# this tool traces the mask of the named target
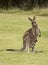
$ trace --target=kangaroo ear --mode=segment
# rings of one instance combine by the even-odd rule
[[[37,18],[34,16],[33,19],[34,20]]]
[[[27,18],[31,21],[33,20],[29,17]]]

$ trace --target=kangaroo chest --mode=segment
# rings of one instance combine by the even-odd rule
[[[36,33],[35,34],[36,30],[35,29],[31,29],[30,32],[30,42],[33,42],[37,40]]]

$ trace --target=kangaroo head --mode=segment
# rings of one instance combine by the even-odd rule
[[[37,25],[36,20],[35,22],[36,17],[34,15],[33,19],[29,17],[27,18],[30,20],[33,27],[36,27]]]

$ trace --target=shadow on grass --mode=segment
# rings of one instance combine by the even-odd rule
[[[43,53],[43,51],[35,51],[35,53]]]
[[[10,51],[13,52],[16,51],[14,52],[19,51],[21,50],[11,49],[6,49],[6,51]]]
[[[1,51],[5,51],[16,52],[24,52],[17,49],[6,49],[4,50],[0,50]],[[34,51],[34,53],[43,53],[43,51]],[[30,52],[31,52],[31,51],[30,50]]]
[[[11,49],[6,49],[2,50],[2,48],[0,51],[5,51],[16,52],[20,51],[21,50]]]

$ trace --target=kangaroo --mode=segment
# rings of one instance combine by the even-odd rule
[[[32,48],[32,52],[34,52],[34,47],[37,41],[38,41],[37,38],[41,36],[41,33],[39,28],[35,20],[36,19],[35,15],[32,20],[29,16],[28,18],[31,22],[32,26],[33,27],[29,29],[24,33],[23,38],[23,49],[22,47],[21,51],[25,50],[29,52],[29,48]]]

